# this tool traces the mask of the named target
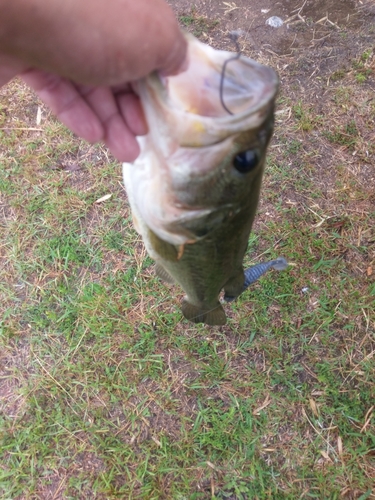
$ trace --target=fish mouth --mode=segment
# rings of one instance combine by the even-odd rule
[[[216,143],[231,135],[260,126],[272,111],[274,101],[278,88],[278,78],[274,70],[242,56],[234,58],[235,52],[219,51],[199,41],[193,36],[186,34],[188,42],[188,66],[181,74],[163,78],[156,72],[137,83],[136,90],[140,95],[151,130],[155,130],[159,133],[168,132],[169,138],[162,147],[164,155],[174,149],[177,143],[181,146],[199,147]]]
[[[246,114],[253,114],[270,101],[270,93],[274,95],[278,85],[278,80],[273,70],[245,57],[226,51],[218,51],[200,42],[190,35],[185,34],[189,42],[188,65],[184,72],[164,79],[164,83],[167,88],[170,104],[190,114],[195,114],[201,117],[209,117],[229,119],[233,114],[242,117]]]

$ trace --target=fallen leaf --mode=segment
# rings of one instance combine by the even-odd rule
[[[38,106],[36,118],[36,125],[39,126],[41,122],[42,114],[42,110],[40,106]]]
[[[337,441],[338,454],[341,456],[343,453],[343,447],[342,440],[341,436],[338,436]]]
[[[270,396],[268,394],[263,404],[252,412],[254,416],[255,415],[259,415],[260,411],[267,407],[271,402]]]
[[[315,401],[314,400],[310,398],[309,401],[310,406],[313,413],[317,418],[319,415],[318,408]]]
[[[323,450],[320,450],[320,454],[327,460],[331,462],[332,462],[332,461],[327,452]]]
[[[219,470],[212,462],[208,461],[206,461],[206,464],[211,468],[216,471],[220,471]]]
[[[95,201],[96,204],[99,204],[105,201],[106,201],[112,197],[112,194],[107,194]]]

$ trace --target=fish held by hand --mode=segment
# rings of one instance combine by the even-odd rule
[[[278,87],[278,78],[273,70],[243,56],[233,58],[233,53],[216,50],[200,42],[191,35],[186,35],[188,40],[188,67],[183,73],[165,78],[154,73],[136,83],[136,90],[139,94],[149,127],[149,134],[140,138],[141,154],[133,164],[123,164],[124,179],[136,229],[141,234],[148,252],[156,262],[156,272],[163,280],[180,284],[186,295],[182,303],[182,312],[187,319],[196,323],[202,322],[211,325],[225,325],[226,316],[218,297],[223,288],[226,297],[233,299],[243,292],[246,279],[242,264],[258,203],[267,147],[273,131],[274,103]],[[226,64],[223,72],[224,63],[232,56],[233,60]]]

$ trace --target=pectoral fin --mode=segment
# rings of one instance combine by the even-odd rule
[[[164,259],[168,261],[177,262],[179,255],[178,249],[173,245],[159,238],[153,231],[149,229],[148,234],[148,238],[154,252]]]
[[[189,239],[191,243],[206,237],[221,227],[223,223],[228,221],[235,216],[238,211],[232,204],[228,204],[215,208],[203,209],[189,212],[188,214],[168,224],[168,230],[173,233],[174,232],[185,234]]]
[[[208,310],[199,306],[194,305],[190,303],[184,298],[181,305],[182,311],[185,318],[195,323],[204,323],[208,325],[224,325],[226,322],[226,316],[223,308],[218,301],[216,306]]]

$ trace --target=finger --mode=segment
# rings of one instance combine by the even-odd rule
[[[174,45],[167,59],[164,64],[159,70],[160,74],[163,76],[173,76],[178,74],[187,70],[189,64],[189,60],[187,50],[187,43],[184,38],[183,44],[178,45]]]
[[[188,44],[187,39],[179,27],[174,14],[170,6],[163,1],[163,11],[160,6],[157,12],[152,12],[153,21],[152,26],[158,31],[156,33],[152,31],[151,26],[148,30],[149,42],[157,55],[158,59],[157,67],[151,68],[158,70],[163,76],[169,76],[177,74],[183,71],[187,68],[187,58]],[[159,26],[165,26],[161,34]]]
[[[132,162],[139,155],[140,149],[134,133],[125,121],[121,113],[111,89],[107,87],[102,87],[92,88],[81,86],[80,89],[87,103],[97,116],[101,122],[104,129],[104,142],[118,160]],[[136,127],[140,128],[140,118],[136,124]]]
[[[137,158],[140,153],[140,147],[135,137],[125,125],[121,116],[118,114],[112,117],[106,125],[107,132],[104,141],[106,145],[116,159],[122,162],[132,162]]]
[[[63,124],[80,137],[90,142],[97,142],[103,139],[105,134],[104,128],[96,115],[74,85],[70,82],[52,74],[39,70],[33,69],[21,74],[22,79],[32,88],[41,99],[47,105]]]
[[[135,136],[148,134],[148,127],[144,113],[139,97],[134,94],[135,93],[129,93],[117,94],[116,97],[117,102],[121,113],[130,130]]]

